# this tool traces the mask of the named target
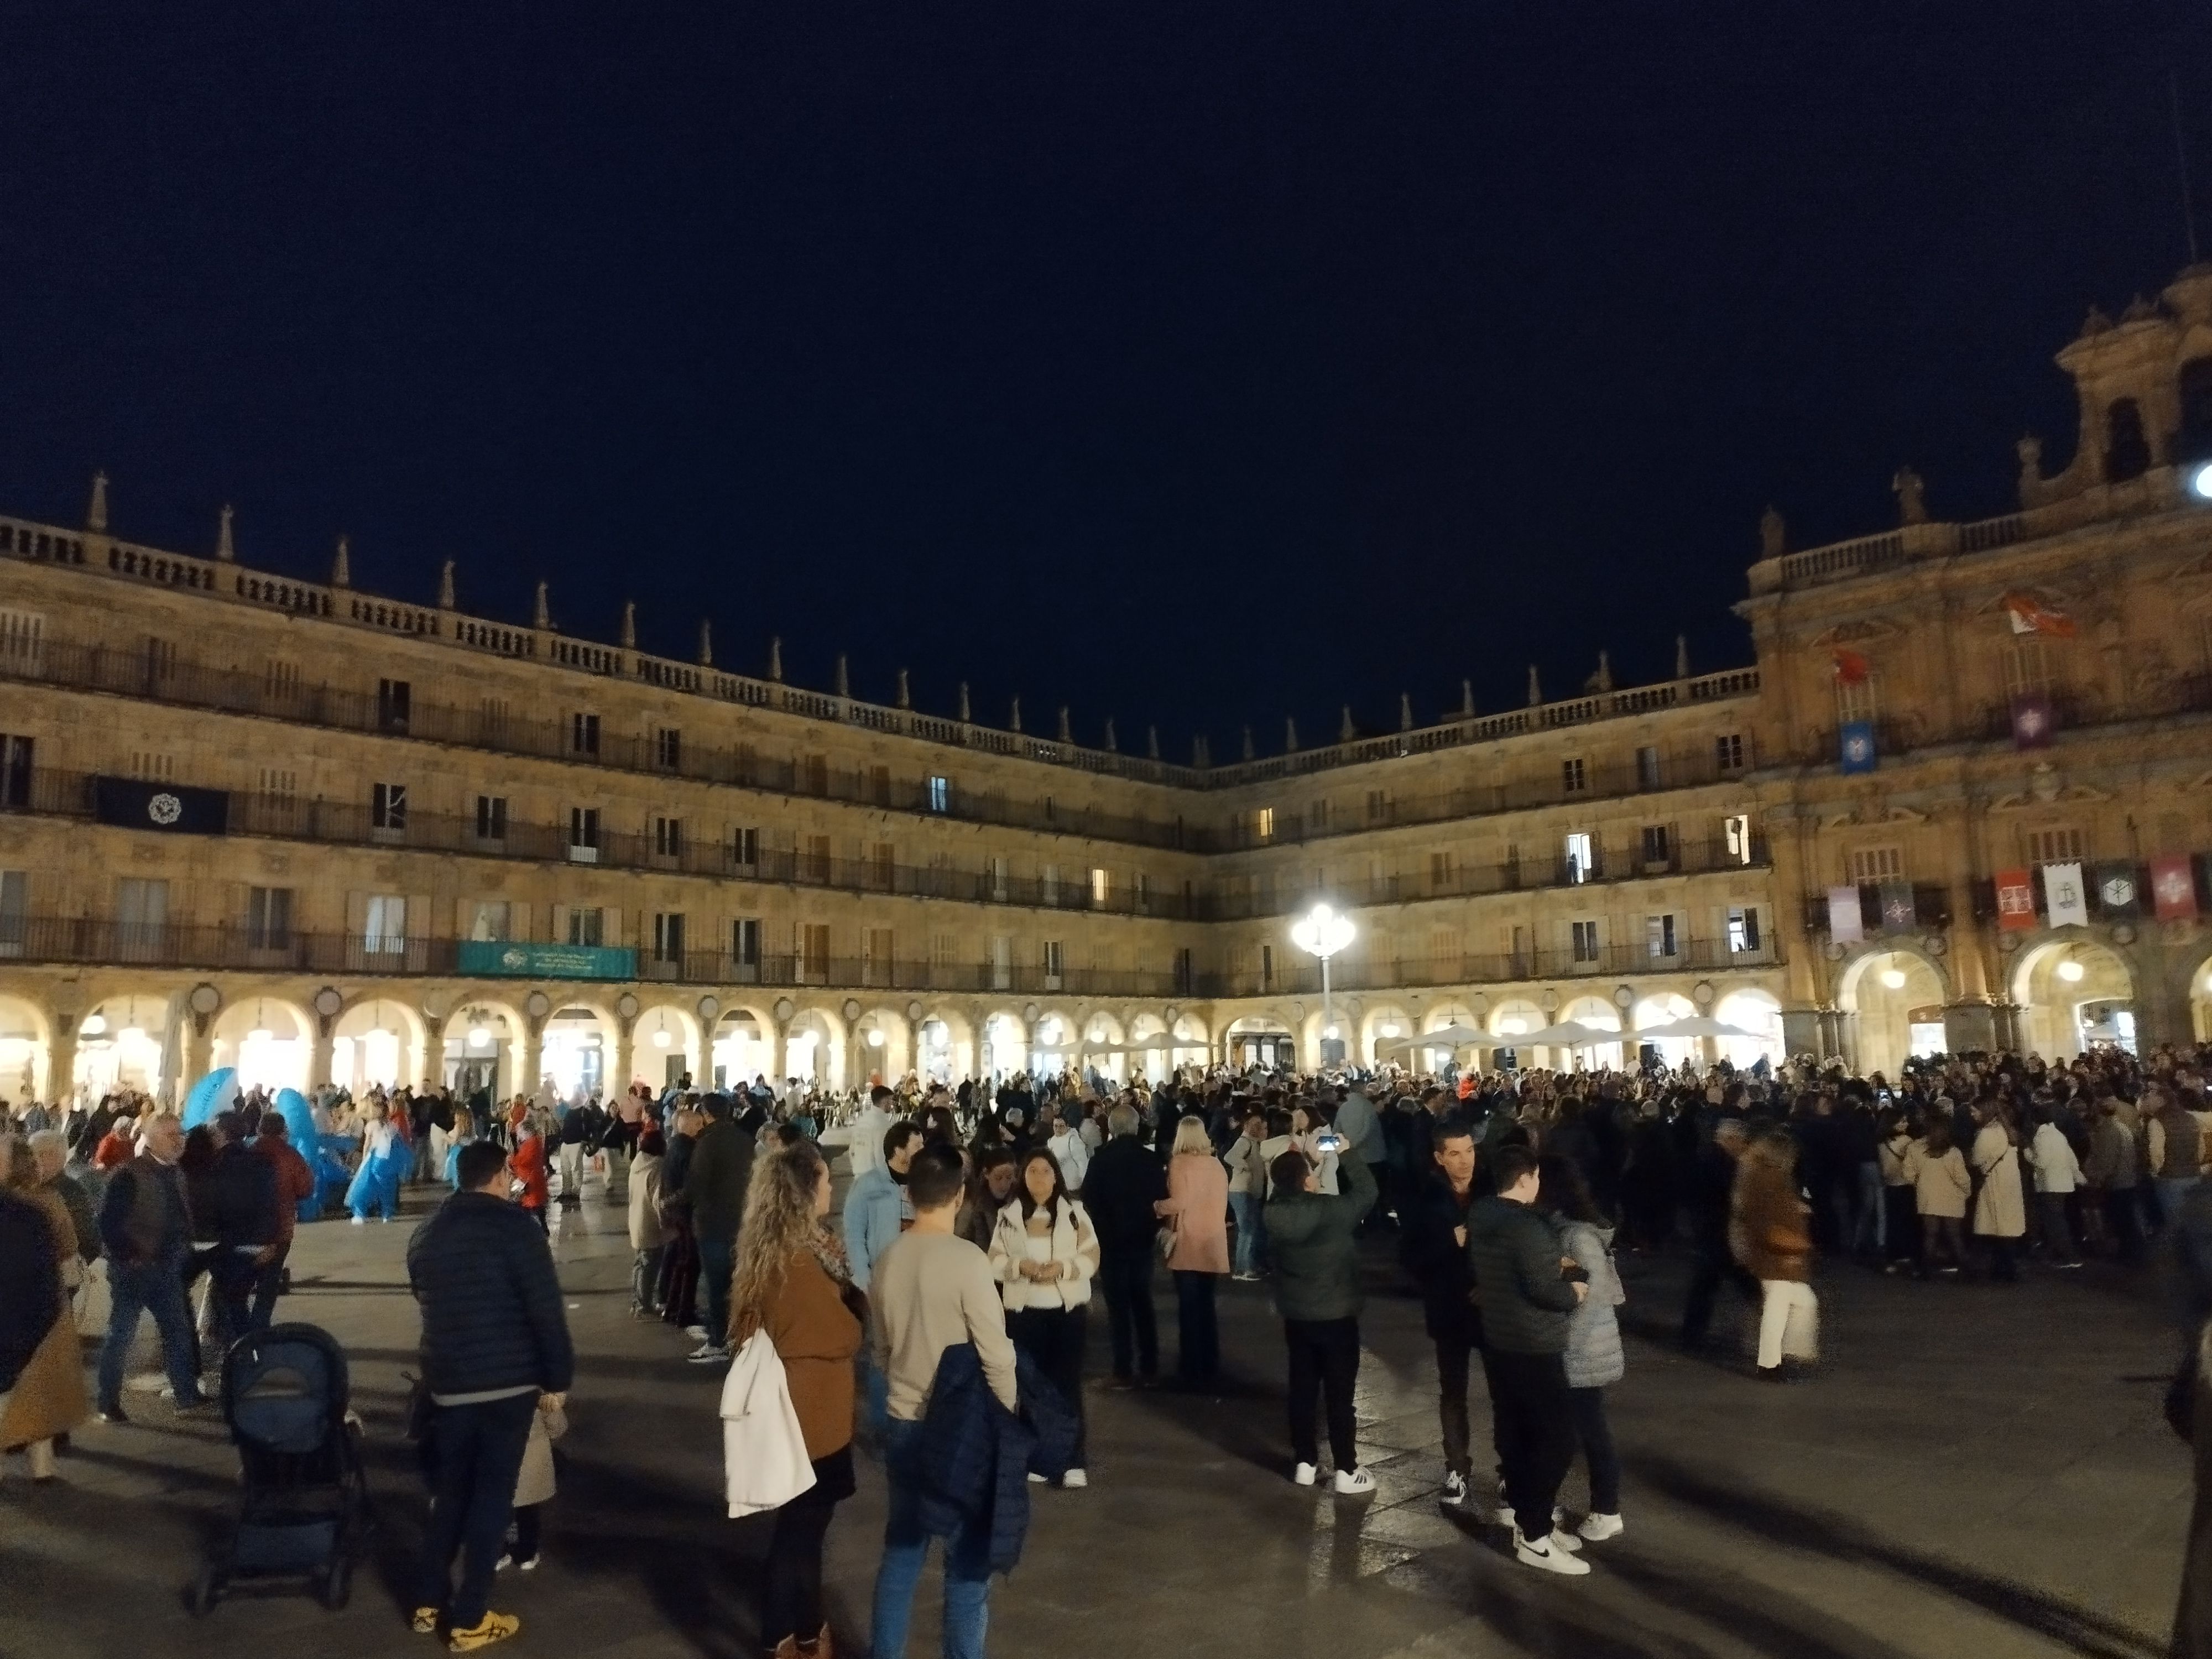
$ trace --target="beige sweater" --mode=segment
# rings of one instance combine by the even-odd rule
[[[971,1341],[994,1394],[1010,1410],[1017,1408],[1015,1351],[1006,1334],[999,1288],[984,1252],[958,1236],[911,1231],[898,1237],[872,1267],[869,1297],[875,1358],[887,1377],[889,1413],[893,1418],[911,1422],[923,1418],[940,1358],[946,1347]]]

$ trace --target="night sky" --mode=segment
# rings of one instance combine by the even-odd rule
[[[758,672],[780,633],[789,678],[823,687],[846,650],[857,695],[888,702],[904,664],[919,706],[949,713],[964,678],[981,720],[1048,731],[1063,701],[1085,742],[1115,714],[1126,749],[1156,720],[1172,759],[1201,726],[1227,760],[1247,720],[1269,753],[1294,712],[1307,744],[1333,739],[1341,702],[1370,731],[1455,707],[1466,676],[1484,710],[1520,704],[1532,660],[1554,697],[1577,689],[1604,645],[1621,683],[1666,677],[1681,631],[1700,672],[1750,659],[1736,600],[1770,500],[1801,546],[1885,527],[1898,464],[1918,467],[1936,516],[1978,517],[2011,506],[2014,438],[2038,430],[2054,471],[2073,448],[2071,391],[2050,361],[2094,301],[2113,313],[2187,262],[2166,78],[2172,69],[2212,251],[2212,25],[2129,5],[1103,4],[571,6],[14,7],[0,27],[0,510],[77,522],[94,468],[110,472],[117,534],[208,552],[220,503],[234,502],[243,561],[319,579],[344,529],[357,586],[427,601],[452,556],[465,608],[522,621],[541,577],[563,629],[605,640],[634,597],[645,647],[689,659],[710,614],[720,664]]]

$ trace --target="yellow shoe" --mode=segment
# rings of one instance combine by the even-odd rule
[[[472,1652],[516,1635],[520,1630],[521,1622],[519,1616],[487,1611],[480,1624],[466,1629],[456,1628],[450,1632],[449,1650],[457,1653]]]
[[[412,1615],[411,1628],[414,1633],[429,1635],[436,1634],[440,1611],[436,1607],[427,1606],[416,1608]]]

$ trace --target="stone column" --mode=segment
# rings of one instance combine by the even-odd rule
[[[1808,1006],[1799,1008],[1785,1008],[1781,1014],[1784,1046],[1787,1055],[1792,1057],[1804,1054],[1824,1054],[1827,1049],[1828,1018],[1817,1009]]]
[[[328,1085],[332,1079],[334,1018],[314,1014],[308,1068],[308,1085],[310,1091]]]
[[[606,1098],[611,1101],[618,1099],[626,1093],[635,1079],[635,1018],[623,1018],[617,1013],[612,1070],[607,1080]],[[648,1079],[654,1082],[657,1094],[658,1079]]]
[[[418,1082],[416,1086],[418,1091],[432,1090],[443,1085],[447,1017],[434,1018],[425,1014],[424,1018],[424,1035]]]
[[[177,1017],[185,1021],[180,1051],[181,1078],[178,1081],[176,1097],[180,1103],[185,1093],[212,1070],[212,1016],[198,1014],[186,1007]]]
[[[517,1091],[534,1098],[542,1081],[546,1020],[543,1018],[526,1016],[526,1034],[520,1046]]]
[[[1968,1051],[1993,1049],[2000,1047],[1996,1007],[1984,1000],[1953,1003],[1944,1008],[1945,1040],[1948,1049],[1954,1054]]]
[[[769,1034],[772,1064],[769,1082],[771,1089],[781,1097],[786,1079],[788,1075],[788,1046],[791,1022],[787,1019],[775,1019]]]
[[[74,1093],[74,1064],[76,1049],[77,1015],[53,1015],[51,1020],[51,1035],[47,1042],[42,1099],[49,1103],[65,1103]]]

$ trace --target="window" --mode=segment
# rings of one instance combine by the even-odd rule
[[[758,828],[741,827],[732,830],[730,848],[732,863],[738,867],[749,870],[757,867],[759,862],[760,845]]]
[[[138,781],[154,782],[173,782],[176,762],[173,755],[144,751],[133,751],[131,757],[131,775]]]
[[[1093,867],[1090,872],[1091,900],[1094,907],[1103,908],[1109,904],[1111,895],[1111,882],[1109,872],[1103,867]]]
[[[35,673],[40,671],[43,660],[43,614],[0,608],[0,671]]]
[[[165,879],[120,878],[117,884],[117,944],[121,950],[143,952],[158,951],[163,943],[167,919],[168,884]]]
[[[2084,837],[2079,828],[2051,828],[2027,833],[2025,837],[2027,860],[2033,864],[2077,861],[2084,858]]]
[[[1735,815],[1723,819],[1723,841],[1729,860],[1740,865],[1750,865],[1754,856],[1751,820],[1748,815]]]
[[[379,783],[372,787],[372,829],[385,831],[400,831],[405,830],[407,819],[407,787],[400,784]]]
[[[989,860],[990,896],[995,901],[1005,902],[1009,896],[1009,865],[1007,858],[1001,854],[994,854]]]
[[[878,890],[892,891],[896,884],[896,855],[895,844],[888,842],[873,843],[870,860],[870,884]]]
[[[27,945],[28,930],[27,873],[21,871],[0,871],[0,956],[21,956]]]
[[[875,765],[871,768],[869,775],[870,798],[876,805],[888,808],[892,803],[892,787],[890,769],[888,765]]]
[[[477,901],[469,907],[467,939],[477,942],[506,942],[513,938],[511,903],[502,901]]]
[[[598,861],[599,848],[599,809],[580,807],[571,808],[568,842],[568,856],[571,862],[594,863]]]
[[[1272,989],[1273,983],[1274,958],[1273,946],[1269,944],[1262,944],[1259,950],[1259,969],[1261,987],[1263,991]]]
[[[480,842],[494,844],[504,843],[507,834],[508,804],[507,798],[478,795],[476,806],[476,836]]]
[[[1042,811],[1044,821],[1048,823],[1056,821],[1056,801],[1053,795],[1048,794],[1042,798]]]
[[[571,715],[569,750],[573,754],[596,757],[600,753],[600,718],[597,714],[577,712]]]
[[[1430,859],[1430,883],[1431,892],[1444,893],[1453,890],[1456,882],[1455,860],[1449,851],[1431,852]]]
[[[1571,923],[1572,958],[1577,963],[1595,963],[1599,959],[1599,923],[1595,921],[1577,921]]]
[[[1042,943],[1042,966],[1045,978],[1047,989],[1060,989],[1064,970],[1064,948],[1062,941],[1048,939]]]
[[[933,968],[941,969],[952,968],[957,961],[957,945],[954,935],[944,933],[934,933],[930,936],[929,961]]]
[[[1590,879],[1595,872],[1594,847],[1591,835],[1587,832],[1571,832],[1565,837],[1564,850],[1565,882],[1569,884],[1579,884]]]
[[[658,963],[681,964],[684,952],[684,915],[681,913],[655,913],[654,919],[653,958]]]
[[[949,777],[933,774],[926,780],[925,793],[926,809],[932,813],[945,814],[950,812],[951,787]]]
[[[1562,763],[1562,786],[1564,793],[1583,793],[1587,788],[1587,775],[1584,759],[1578,757],[1565,759]]]
[[[1861,885],[1903,878],[1904,870],[1901,849],[1895,846],[1855,849],[1849,854],[1849,874],[1851,881]]]
[[[681,769],[682,740],[680,729],[672,727],[658,727],[654,735],[654,754],[656,765],[663,770],[676,771]]]
[[[295,890],[289,888],[249,888],[246,927],[248,948],[254,950],[283,950],[290,945],[292,935]]]
[[[0,807],[24,807],[30,805],[35,739],[27,736],[0,735]]]
[[[653,839],[655,857],[671,860],[679,860],[683,854],[684,841],[682,819],[672,817],[656,816],[653,820]]]
[[[365,951],[370,955],[400,955],[406,948],[406,901],[404,896],[390,895],[369,895],[367,900],[363,938]]]
[[[1391,793],[1386,790],[1370,790],[1367,795],[1367,819],[1370,823],[1387,823],[1394,815],[1394,803]]]
[[[479,740],[493,746],[505,746],[511,721],[511,708],[507,702],[501,698],[486,696],[480,699],[478,721]]]
[[[1275,832],[1275,812],[1273,807],[1264,807],[1255,810],[1252,817],[1253,839],[1261,842],[1272,842]]]
[[[378,699],[378,722],[380,728],[386,732],[403,732],[408,730],[411,714],[411,685],[410,682],[386,678],[380,680]]]
[[[1133,906],[1135,911],[1140,914],[1147,913],[1148,908],[1148,886],[1147,877],[1144,872],[1139,871],[1131,875],[1131,895]]]
[[[301,670],[295,662],[277,659],[269,659],[264,664],[264,696],[274,701],[288,702],[297,697],[301,688]]]
[[[1047,864],[1042,869],[1041,878],[1041,902],[1047,906],[1056,906],[1059,901],[1059,868],[1056,864]]]
[[[1676,920],[1672,913],[1647,916],[1647,939],[1649,956],[1653,959],[1670,959],[1677,955]]]
[[[1640,790],[1648,791],[1661,788],[1661,767],[1659,750],[1655,746],[1640,746],[1636,752],[1638,787]]]
[[[800,978],[811,982],[825,982],[830,974],[830,927],[825,924],[799,924],[798,935]]]
[[[1838,720],[1843,724],[1872,720],[1876,717],[1875,677],[1869,672],[1867,677],[1855,683],[1847,683],[1840,679],[1836,682],[1836,694]]]
[[[1670,865],[1672,837],[1669,827],[1662,825],[1644,825],[1641,831],[1641,860],[1647,867]]]
[[[827,884],[830,878],[832,859],[831,838],[824,834],[807,837],[801,873],[801,879],[817,884]]]
[[[864,930],[862,937],[862,983],[873,986],[887,986],[892,982],[895,945],[893,929],[873,927]]]
[[[256,793],[264,805],[281,809],[289,809],[296,804],[297,790],[297,773],[282,769],[262,768],[258,770]]]
[[[164,684],[175,675],[176,653],[173,641],[156,636],[149,636],[145,640],[144,663],[146,678],[149,686]]]
[[[599,947],[605,939],[604,911],[598,908],[570,908],[566,921],[566,942],[572,946]]]
[[[1173,990],[1176,994],[1187,995],[1191,994],[1194,980],[1194,955],[1190,947],[1180,947],[1176,950],[1173,960]]]
[[[730,952],[733,965],[743,968],[757,969],[760,966],[762,932],[760,921],[753,916],[733,919],[732,924]]]
[[[828,762],[825,755],[816,753],[804,756],[799,769],[799,787],[803,793],[824,798],[830,793]]]
[[[1729,733],[1717,737],[1715,742],[1717,769],[1723,773],[1739,772],[1746,766],[1744,740],[1741,733]]]
[[[1305,819],[1308,836],[1318,836],[1327,833],[1329,819],[1329,803],[1325,798],[1310,802],[1306,809]]]
[[[2115,398],[2106,410],[2106,441],[2105,454],[2105,474],[2107,483],[2123,483],[2139,477],[2148,471],[2152,462],[2139,404],[2131,398]]]
[[[1753,906],[1729,907],[1728,914],[1728,944],[1732,954],[1756,953],[1761,949],[1759,911]]]

